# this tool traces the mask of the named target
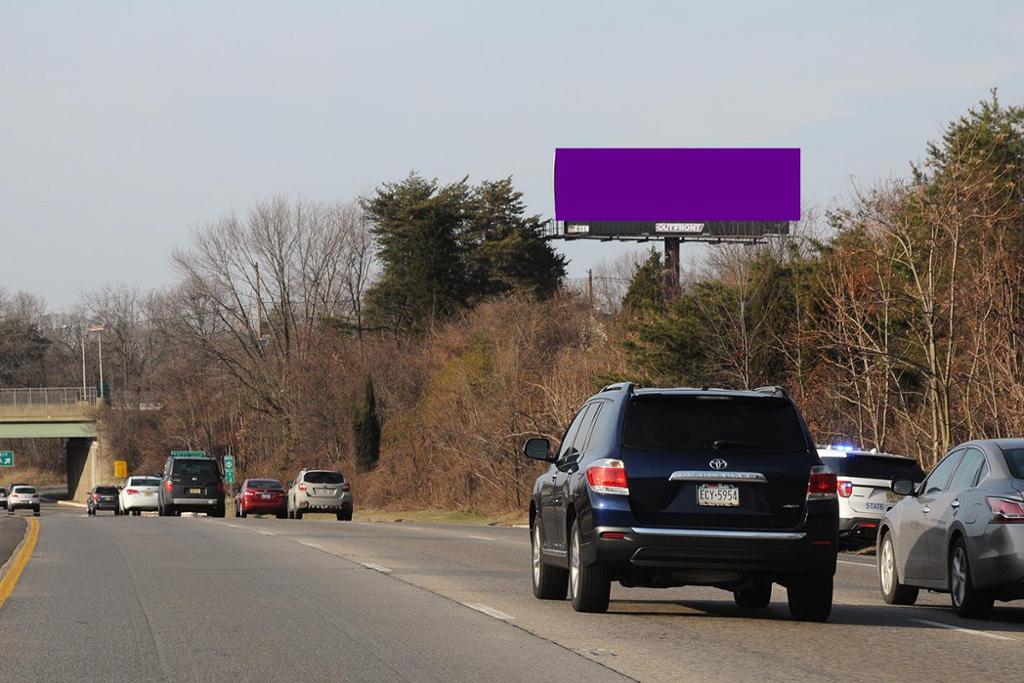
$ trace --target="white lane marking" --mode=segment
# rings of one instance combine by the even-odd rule
[[[1013,641],[1017,639],[984,631],[966,628],[953,625],[941,622],[924,619],[914,618],[910,618],[909,621],[927,625],[939,627],[956,631],[968,634],[982,636],[994,639],[1008,641]]]
[[[467,535],[467,538],[478,540],[489,541],[498,541],[499,539],[477,535]]]
[[[262,535],[273,536],[278,535],[274,532],[267,531],[261,530],[257,530],[257,534],[258,533]]]
[[[467,603],[463,602],[462,604],[469,608],[480,612],[497,619],[504,621],[514,620],[512,616],[498,610],[479,603]]]
[[[861,562],[852,561],[844,560],[837,560],[837,563],[858,566],[870,568],[874,569],[877,565]]]
[[[306,541],[298,541],[299,543],[308,547],[314,548],[320,550],[324,550],[324,547],[320,544],[310,542]]]
[[[392,574],[392,569],[373,563],[360,563],[363,567],[379,572],[383,574]]]

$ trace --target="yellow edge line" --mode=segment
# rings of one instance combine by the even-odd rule
[[[6,573],[0,581],[0,607],[1,609],[15,588],[19,579],[33,552],[37,541],[39,530],[39,523],[34,517],[27,518],[28,530]]]

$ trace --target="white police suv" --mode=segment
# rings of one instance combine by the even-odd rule
[[[874,541],[880,520],[885,513],[902,498],[891,491],[890,485],[893,479],[909,479],[920,483],[924,478],[924,473],[917,461],[911,458],[877,451],[860,450],[851,445],[840,444],[817,448],[818,454],[823,463],[837,476],[837,490],[839,505],[839,534],[849,540]]]

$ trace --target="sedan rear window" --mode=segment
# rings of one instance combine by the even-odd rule
[[[136,477],[131,480],[131,485],[138,486],[160,486],[160,479],[156,478]]]
[[[219,474],[217,463],[212,460],[178,460],[173,463],[173,473],[181,475],[204,476],[214,476]]]
[[[283,490],[283,486],[280,481],[272,480],[251,480],[247,484],[248,488],[255,489]]]
[[[99,486],[101,487],[96,487],[95,492],[99,494],[106,495],[117,495],[118,491],[116,487],[104,486]]]
[[[632,400],[626,414],[623,435],[623,445],[633,448],[670,451],[719,453],[732,451],[778,453],[809,452],[809,447],[795,410],[789,401],[772,398],[753,398],[722,396],[693,396],[639,395]]]
[[[17,486],[12,489],[12,493],[32,495],[36,494],[36,489],[33,487],[21,486]]]
[[[870,455],[851,454],[846,457],[822,457],[822,462],[838,475],[848,477],[885,480],[902,479],[910,479],[915,482],[921,482],[924,478],[924,472],[916,460]]]
[[[303,481],[307,483],[322,484],[339,484],[344,483],[344,478],[340,473],[327,471],[315,471],[313,472],[308,472],[303,476]]]
[[[1009,470],[1012,476],[1017,479],[1024,479],[1024,448],[1018,448],[1012,449],[1003,447],[1002,451]]]

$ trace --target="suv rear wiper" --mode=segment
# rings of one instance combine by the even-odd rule
[[[715,440],[712,445],[716,450],[729,449],[754,449],[763,450],[767,448],[765,445],[748,442],[729,440]]]

